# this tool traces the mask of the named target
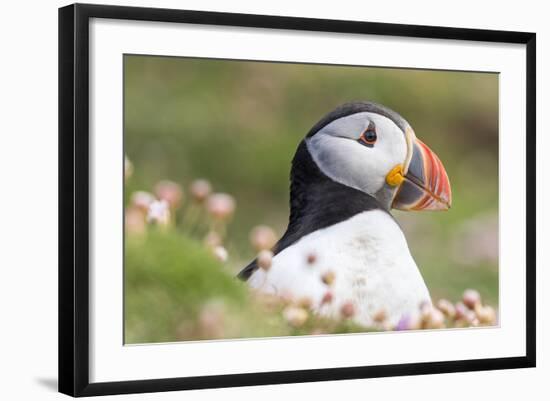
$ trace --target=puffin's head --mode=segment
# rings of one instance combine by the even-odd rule
[[[439,158],[422,142],[418,139],[409,124],[397,113],[383,106],[369,102],[355,102],[342,105],[327,115],[312,128],[305,139],[307,147],[313,159],[321,171],[331,179],[344,185],[357,189],[374,197],[387,209],[393,208],[403,210],[448,210],[451,205],[451,189],[447,174]]]

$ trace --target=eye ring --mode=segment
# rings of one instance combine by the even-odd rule
[[[377,139],[377,135],[375,129],[369,127],[367,130],[362,133],[359,139],[364,145],[371,147],[376,143]]]

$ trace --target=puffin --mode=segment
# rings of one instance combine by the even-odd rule
[[[381,312],[388,323],[395,325],[402,319],[416,315],[423,304],[431,304],[431,297],[421,273],[412,256],[403,231],[391,213],[393,209],[408,211],[442,211],[451,208],[451,188],[447,172],[437,155],[417,137],[409,123],[396,112],[380,104],[368,101],[358,101],[341,105],[326,115],[312,127],[299,144],[291,163],[290,182],[290,215],[286,231],[273,248],[273,258],[269,269],[260,268],[256,258],[237,275],[256,291],[306,301],[316,314],[334,318],[342,316],[343,307],[351,308],[355,323],[366,326],[375,326]]]

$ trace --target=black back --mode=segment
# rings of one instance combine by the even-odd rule
[[[304,139],[299,145],[292,162],[290,193],[290,215],[288,228],[283,236],[273,248],[273,253],[277,254],[297,241],[304,236],[318,230],[346,220],[361,212],[376,209],[384,210],[374,197],[355,189],[333,181],[322,172],[313,160]],[[247,280],[258,267],[256,261],[255,259],[238,274],[239,279]]]

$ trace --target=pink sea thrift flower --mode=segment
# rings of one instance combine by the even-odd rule
[[[190,188],[190,192],[192,197],[196,202],[200,203],[204,202],[211,193],[212,189],[210,182],[204,179],[197,179],[192,182]]]
[[[233,214],[235,210],[235,203],[234,198],[230,195],[222,193],[216,193],[208,197],[207,202],[207,209],[209,213],[214,219],[219,220],[226,220],[230,218]]]
[[[147,222],[151,223],[155,223],[164,226],[169,224],[170,220],[170,211],[168,202],[165,200],[161,200],[159,201],[154,201],[149,207],[147,215]]]
[[[174,182],[166,180],[163,180],[155,185],[155,193],[159,200],[165,200],[172,209],[178,208],[183,200],[183,191],[180,185]]]

